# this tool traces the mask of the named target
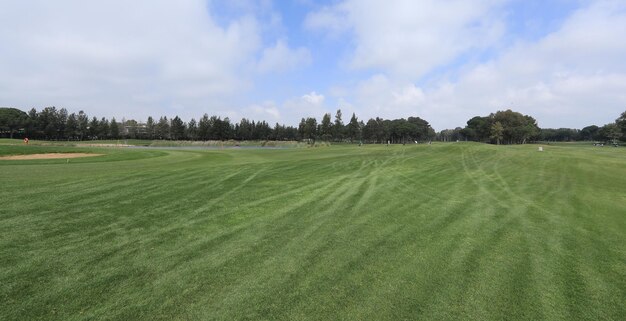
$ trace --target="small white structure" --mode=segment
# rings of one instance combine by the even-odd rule
[[[541,145],[539,148],[538,146],[538,151],[541,152],[543,152],[543,148]]]

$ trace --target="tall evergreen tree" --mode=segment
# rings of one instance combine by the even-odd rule
[[[34,108],[33,108],[29,110],[26,125],[26,136],[34,137],[38,136],[39,132],[38,119],[38,114],[36,109]]]
[[[156,138],[163,140],[164,139],[169,139],[170,129],[170,125],[168,120],[166,116],[161,116],[157,124],[155,126],[155,134]]]
[[[298,126],[298,132],[300,139],[306,139],[306,122],[305,118],[301,118],[301,120]]]
[[[56,121],[57,133],[56,132],[57,139],[62,139],[66,138],[67,134],[66,133],[66,126],[68,118],[68,113],[67,109],[63,108],[60,108],[58,112],[57,116],[55,120]]]
[[[149,116],[146,123],[146,135],[148,139],[154,139],[155,131],[155,123],[153,117]]]
[[[205,113],[201,119],[200,120],[198,126],[198,135],[201,140],[205,141],[210,139],[211,127],[211,122],[209,116]]]
[[[347,126],[347,131],[348,137],[350,140],[350,142],[354,142],[360,138],[360,128],[358,120],[355,114],[356,113],[353,113],[349,123]]]
[[[110,122],[109,127],[109,134],[112,139],[119,139],[120,135],[119,134],[119,127],[117,122],[115,118],[113,117]]]
[[[80,140],[84,140],[89,134],[88,130],[89,126],[89,122],[87,114],[84,111],[80,110],[78,116],[78,130],[79,138]]]
[[[330,141],[332,138],[332,129],[331,117],[330,113],[326,113],[323,117],[320,126],[319,130],[319,134],[320,138],[324,141]]]
[[[195,140],[197,139],[198,129],[196,120],[193,118],[188,122],[187,126],[186,137],[191,140]]]
[[[42,110],[39,114],[38,121],[39,119],[39,127],[43,132],[45,139],[57,139],[59,134],[58,113],[57,108],[53,106],[51,107],[47,107]]]
[[[342,113],[340,109],[339,108],[336,112],[333,128],[333,139],[336,141],[341,141],[343,140],[344,132],[344,125],[342,119]]]
[[[78,119],[76,114],[74,113],[73,113],[68,116],[67,122],[65,128],[65,135],[67,139],[71,139],[73,140],[77,136],[78,130]]]
[[[184,137],[185,129],[184,122],[177,116],[176,116],[171,120],[170,133],[170,138],[174,140],[178,140],[183,138]]]
[[[102,139],[110,138],[109,137],[110,129],[110,125],[108,120],[104,117],[102,117],[99,123],[98,132],[98,136]]]
[[[91,140],[100,138],[96,136],[99,134],[99,122],[95,115],[89,123],[88,133]]]

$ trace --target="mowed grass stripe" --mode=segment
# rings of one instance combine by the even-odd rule
[[[626,151],[619,149],[598,149],[548,145],[545,152],[538,153],[535,146],[494,146],[461,143],[412,146],[347,146],[294,150],[164,151],[161,157],[142,150],[127,161],[119,150],[120,161],[67,164],[0,165],[0,179],[15,188],[0,191],[7,204],[0,211],[0,319],[46,319],[58,320],[113,319],[185,320],[190,319],[316,319],[415,319],[618,320],[624,314],[625,276]]]

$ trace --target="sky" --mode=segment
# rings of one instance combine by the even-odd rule
[[[418,116],[428,121],[437,130],[464,126],[471,117],[509,109],[533,116],[542,128],[576,128],[613,122],[626,108],[626,0],[492,0],[476,1],[454,0],[178,0],[118,0],[96,1],[74,0],[0,0],[0,105],[26,110],[54,106],[76,112],[83,110],[90,116],[144,120],[149,116],[179,116],[185,120],[201,117],[205,113],[237,120],[244,118],[296,125],[302,117],[317,117],[341,109],[346,123],[353,112],[363,121],[376,116],[391,119]]]

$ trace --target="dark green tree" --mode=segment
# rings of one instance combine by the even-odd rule
[[[198,133],[199,139],[205,141],[210,139],[211,125],[211,123],[208,114],[205,113],[201,119],[200,117],[198,128]]]
[[[237,127],[236,125],[236,137],[240,140],[249,140],[253,139],[254,125],[255,127],[254,123],[245,118],[242,118],[238,125]]]
[[[272,136],[272,129],[267,122],[263,121],[261,121],[256,123],[255,132],[255,138],[253,139],[262,140],[267,140],[271,138]]]
[[[68,117],[65,129],[66,138],[72,140],[76,139],[78,132],[78,119],[76,114],[72,112]]]
[[[366,141],[378,143],[385,143],[389,138],[390,133],[386,123],[382,118],[378,117],[374,119],[369,119],[367,123],[363,126],[363,136]]]
[[[94,116],[90,122],[89,121],[89,126],[88,131],[90,139],[99,139],[98,135],[100,131],[99,128],[100,123],[99,123],[98,119]]]
[[[476,116],[471,119],[467,121],[467,125],[463,131],[464,136],[470,140],[484,142],[488,142],[490,134],[491,126],[489,117],[484,117]]]
[[[621,132],[621,128],[616,124],[618,123],[609,123],[611,124],[607,124],[600,128],[599,133],[599,138],[601,138],[601,140],[613,142],[614,143],[621,138],[622,133]]]
[[[109,127],[109,134],[112,139],[119,139],[120,135],[119,130],[119,126],[115,118],[113,117],[110,122]]]
[[[600,128],[598,126],[594,125],[589,125],[591,126],[584,127],[580,132],[579,139],[589,141],[598,140],[598,132]]]
[[[157,124],[155,126],[155,137],[161,140],[170,138],[169,133],[170,135],[170,125],[168,120],[166,116],[161,116]]]
[[[155,131],[155,123],[153,117],[149,116],[146,123],[146,135],[148,139],[154,139]]]
[[[504,132],[505,130],[502,124],[498,121],[497,121],[491,126],[490,137],[490,138],[496,141],[498,146],[500,143],[504,136]]]
[[[344,136],[344,124],[342,120],[342,113],[340,109],[339,108],[336,112],[333,128],[333,139],[336,141],[342,141]]]
[[[54,139],[58,139],[60,129],[59,122],[58,117],[59,119],[58,110],[53,106],[44,108],[38,115],[38,125],[40,130],[43,131],[44,138],[49,140]]]
[[[32,107],[27,114],[28,116],[25,127],[25,136],[33,138],[37,137],[40,133],[38,123],[38,114],[36,109]]]
[[[89,134],[89,122],[87,114],[84,111],[80,110],[78,116],[78,132],[79,138],[80,140],[84,140]]]
[[[434,132],[431,127],[429,123],[425,120],[418,117],[409,117],[406,121],[414,126],[411,127],[412,131],[410,137],[412,141],[423,141],[428,140],[431,135],[431,132]]]
[[[66,133],[66,126],[68,118],[68,113],[67,109],[63,108],[62,108],[60,109],[59,109],[56,117],[55,120],[56,121],[57,133],[56,132],[57,139],[62,139],[66,138],[67,134]]]
[[[185,126],[183,121],[177,116],[176,116],[171,120],[170,131],[170,138],[174,140],[178,140],[183,138],[185,133]]]
[[[323,117],[319,128],[319,135],[322,141],[330,141],[332,138],[333,134],[332,130],[333,130],[331,121],[331,117],[330,113],[326,113]]]
[[[315,140],[317,129],[317,122],[315,118],[313,117],[307,117],[306,119],[304,118],[301,119],[298,129],[299,136],[304,140]]]
[[[626,111],[624,111],[616,120],[616,124],[621,132],[621,138],[624,140],[626,140]]]
[[[196,140],[198,137],[198,129],[196,120],[193,118],[187,123],[186,137],[191,140]]]
[[[110,125],[108,120],[104,117],[102,117],[99,123],[98,130],[98,137],[102,139],[105,139],[110,137]]]
[[[348,123],[346,132],[347,132],[348,137],[350,140],[351,143],[360,139],[361,129],[357,118],[355,114],[356,113],[353,113],[349,123]]]
[[[564,128],[553,129],[549,128],[540,129],[539,139],[543,141],[560,141],[564,142],[571,141],[576,141],[581,139],[581,131],[577,130],[578,129]]]
[[[15,138],[13,136],[21,130],[23,131],[27,125],[28,118],[28,114],[18,109],[14,108],[0,108],[0,132],[8,132],[8,136],[11,138]]]
[[[301,120],[298,126],[298,134],[301,140],[302,138],[302,140],[306,139],[306,120],[305,118],[301,118]]]

